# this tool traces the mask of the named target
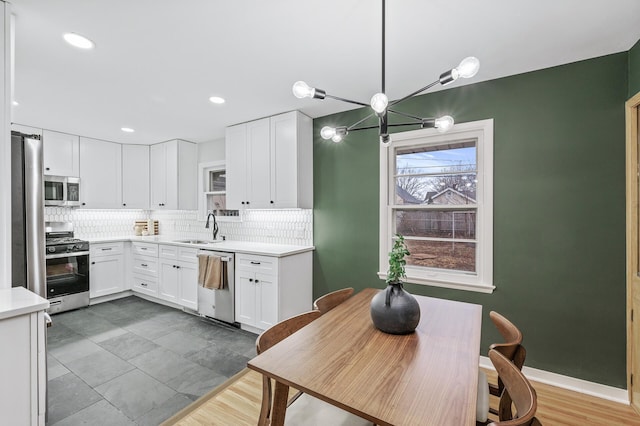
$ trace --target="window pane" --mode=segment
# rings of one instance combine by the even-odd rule
[[[475,141],[464,141],[466,142],[451,143],[434,146],[430,146],[399,148],[396,151],[396,174],[434,174],[454,172],[468,172],[477,170],[476,149],[476,145]]]
[[[395,232],[407,237],[421,237],[440,238],[463,239],[476,239],[476,211],[455,211],[395,210],[395,221],[396,227]]]
[[[220,171],[209,171],[209,180],[208,185],[209,187],[208,192],[221,191],[226,191],[226,173],[225,169]]]
[[[440,175],[415,175],[399,176],[395,178],[395,204],[399,205],[414,204],[436,204],[451,205],[476,204],[476,189],[477,185],[476,172],[471,173],[467,173]]]
[[[420,241],[405,239],[408,249],[411,254],[406,258],[408,266],[417,266],[468,272],[476,272],[476,243],[439,242],[433,241]]]

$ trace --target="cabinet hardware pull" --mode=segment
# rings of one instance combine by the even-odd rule
[[[241,204],[243,205],[246,203],[243,201],[241,201]]]
[[[259,280],[257,279],[256,278],[255,283],[259,283]]]
[[[269,202],[272,204],[274,204],[274,201],[272,200]]]
[[[149,285],[145,283],[140,283],[141,286],[146,287]]]
[[[92,261],[91,264],[94,265],[97,263],[94,261]]]
[[[260,262],[251,261],[250,263],[253,265],[259,265],[262,263]]]
[[[146,252],[147,248],[145,247],[140,247],[140,250],[145,250]]]
[[[126,203],[123,203],[123,206],[126,206]]]
[[[148,267],[148,264],[141,264],[142,267]]]
[[[84,202],[81,204],[84,206],[87,204]]]
[[[105,251],[109,251],[113,249],[111,248],[103,248],[100,250]]]
[[[181,269],[180,268],[179,264],[178,266],[176,266],[177,269]]]
[[[253,282],[253,278],[252,280],[250,277],[249,282]]]
[[[48,167],[47,167],[44,169],[48,171],[51,169]]]

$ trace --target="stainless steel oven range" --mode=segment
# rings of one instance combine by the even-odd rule
[[[46,280],[47,298],[50,303],[49,313],[53,314],[79,308],[89,305],[89,242],[74,238],[73,223],[57,222],[46,222],[45,227],[45,242]]]

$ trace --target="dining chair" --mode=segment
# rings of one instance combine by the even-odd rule
[[[509,399],[510,412],[512,401],[515,406],[516,412],[512,413],[496,422],[490,423],[490,426],[542,426],[541,422],[535,417],[537,406],[537,396],[535,390],[518,367],[515,364],[496,349],[490,349],[489,353],[489,357],[504,385],[505,390],[502,396]]]
[[[298,391],[288,402],[285,419],[285,425],[302,425],[371,426],[372,423],[337,407]],[[274,325],[259,335],[256,341],[256,351],[260,354],[307,325],[322,315],[321,311],[314,310],[287,319]],[[273,396],[271,379],[263,374],[263,389],[261,407],[258,426],[266,426],[270,424],[270,420]],[[287,363],[290,360],[282,360]]]
[[[313,305],[315,310],[317,310],[324,314],[351,297],[354,292],[353,288],[350,287],[339,290],[331,292],[320,297],[315,300]]]
[[[478,386],[477,413],[476,419],[479,425],[488,421],[487,415],[490,413],[498,416],[499,420],[507,417],[511,411],[511,404],[508,398],[502,398],[504,386],[499,375],[496,383],[489,383],[486,374],[481,370],[479,370]],[[494,325],[503,338],[504,342],[491,344],[489,350],[495,350],[499,352],[508,359],[521,371],[526,357],[526,349],[522,344],[523,336],[520,330],[510,321],[502,315],[492,310],[489,315]],[[489,407],[489,395],[500,397],[498,408],[496,409]]]

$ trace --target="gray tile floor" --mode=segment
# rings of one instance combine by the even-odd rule
[[[157,425],[246,366],[247,361],[254,356],[256,335],[139,298],[132,296],[53,316],[53,326],[48,329],[48,375],[49,414],[47,426],[88,425]]]

